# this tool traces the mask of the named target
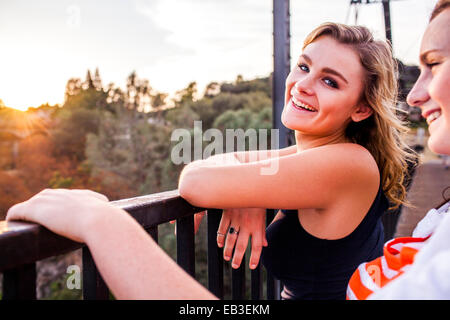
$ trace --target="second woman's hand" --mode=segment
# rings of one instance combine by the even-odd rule
[[[109,204],[107,199],[104,195],[88,190],[47,189],[45,189],[26,201],[15,205],[9,209],[5,220],[21,220],[38,223],[44,226],[53,232],[78,242],[85,242],[87,233],[90,232],[90,227],[96,225],[102,221],[103,217],[111,218],[111,213],[123,214],[122,210],[114,207]]]
[[[227,262],[232,259],[232,267],[236,269],[240,266],[248,244],[249,239],[251,236],[251,254],[249,264],[250,269],[255,269],[259,262],[263,246],[267,246],[267,241],[265,235],[266,208],[240,208],[238,209],[224,209],[217,234],[217,242],[219,247],[224,247],[224,258]]]

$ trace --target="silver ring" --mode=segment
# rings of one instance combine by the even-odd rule
[[[238,235],[239,233],[240,232],[233,227],[230,227],[229,232],[230,234],[234,234]]]
[[[220,236],[225,236],[225,234],[218,232],[217,231],[217,235]]]

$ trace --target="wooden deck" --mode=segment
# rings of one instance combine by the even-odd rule
[[[410,236],[418,222],[423,218],[430,209],[438,205],[443,201],[442,192],[446,187],[450,186],[450,168],[446,170],[441,160],[429,160],[417,168],[413,180],[412,184],[408,193],[408,199],[415,206],[410,208],[406,207],[403,207],[397,226],[395,237]],[[446,197],[450,198],[450,190],[447,190]]]

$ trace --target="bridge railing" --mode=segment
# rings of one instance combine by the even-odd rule
[[[36,262],[46,258],[63,254],[82,248],[82,259],[83,299],[109,300],[110,292],[95,264],[88,247],[84,244],[75,242],[53,233],[44,227],[37,224],[17,221],[0,221],[0,270],[3,274],[3,299],[7,300],[22,299],[36,299]],[[155,194],[110,202],[125,210],[158,242],[158,226],[173,220],[177,221],[176,245],[177,249],[177,263],[191,275],[195,278],[195,255],[194,214],[206,209],[194,207],[180,197],[178,191],[174,190]],[[207,255],[208,289],[219,298],[224,298],[224,272],[223,249],[218,247],[216,241],[216,234],[220,222],[222,209],[207,209]],[[241,263],[240,268],[231,270],[231,299],[246,299],[245,263]],[[250,298],[256,300],[263,299],[263,268],[260,263],[257,269],[251,271],[251,279]],[[267,299],[279,299],[280,283],[268,275],[265,282]],[[267,209],[268,223],[274,217],[274,209]]]

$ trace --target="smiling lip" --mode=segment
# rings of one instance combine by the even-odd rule
[[[299,99],[293,95],[291,95],[291,102],[296,109],[305,110],[311,112],[317,112],[317,109],[309,104],[306,103],[300,99]]]
[[[293,108],[302,112],[306,112],[311,113],[318,112],[316,111],[310,110],[296,104],[292,98],[290,101],[290,102]]]
[[[426,119],[429,115],[437,111],[441,111],[441,108],[435,108],[427,110],[422,113],[422,117]]]

